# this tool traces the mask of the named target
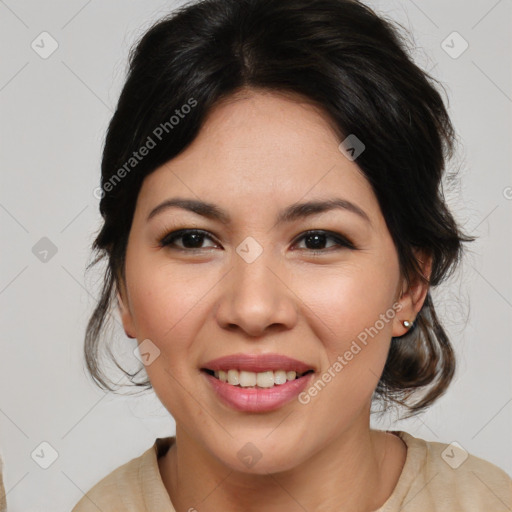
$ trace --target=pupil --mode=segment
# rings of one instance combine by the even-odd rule
[[[306,239],[306,240],[310,240],[312,239],[316,241],[311,245],[313,245],[313,249],[317,249],[322,247],[323,246],[325,242],[324,237],[325,239],[325,235],[319,234],[315,234],[311,235],[308,235]]]
[[[201,246],[202,240],[204,236],[205,235],[203,235],[199,233],[188,233],[184,235],[183,234],[182,240],[183,238],[183,245],[188,248],[192,247],[193,248],[197,248]]]

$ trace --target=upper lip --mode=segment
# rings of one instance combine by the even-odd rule
[[[275,371],[279,370],[290,371],[295,371],[298,373],[303,373],[314,369],[311,365],[293,358],[284,355],[272,353],[262,354],[250,354],[238,353],[225,356],[207,362],[200,368],[214,371],[235,369],[254,372]]]

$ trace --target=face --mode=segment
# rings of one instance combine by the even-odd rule
[[[392,336],[405,334],[400,320],[415,318],[414,306],[400,273],[397,254],[373,190],[355,162],[348,159],[338,148],[340,141],[326,115],[307,103],[283,95],[250,91],[217,106],[210,114],[197,138],[184,152],[146,177],[139,194],[127,248],[125,288],[121,290],[121,313],[126,333],[153,347],[150,363],[145,367],[155,392],[183,431],[217,461],[240,471],[259,473],[290,469],[343,437],[368,429],[368,413],[373,393],[383,369]],[[270,410],[242,410],[221,399],[203,368],[214,358],[237,354],[280,354],[303,362],[315,372],[308,375],[301,393]],[[161,208],[150,217],[150,213],[163,202],[177,197],[214,204],[225,216],[219,219],[176,206]],[[297,203],[340,200],[341,207],[280,219],[279,214]],[[249,441],[265,456],[250,469],[238,454]],[[168,235],[179,230],[201,230],[192,232]]]

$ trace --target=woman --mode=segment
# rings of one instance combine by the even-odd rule
[[[452,445],[424,441],[405,432],[372,430],[369,423],[372,403],[400,404],[410,416],[424,410],[445,392],[456,368],[452,347],[435,311],[429,288],[442,282],[456,266],[468,237],[462,233],[445,205],[440,185],[446,160],[454,149],[454,131],[441,97],[430,78],[412,62],[397,29],[355,0],[209,0],[189,5],[151,27],[131,55],[130,71],[107,135],[102,164],[101,213],[105,221],[93,247],[109,261],[102,298],[89,323],[85,346],[89,371],[100,386],[112,390],[112,383],[99,367],[98,342],[114,293],[127,337],[138,339],[141,361],[149,379],[135,384],[153,389],[176,422],[176,436],[157,439],[153,447],[105,477],[80,500],[73,511],[283,511],[489,511],[510,508],[510,478],[503,470]]]

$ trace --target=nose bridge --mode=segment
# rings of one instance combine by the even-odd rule
[[[272,246],[265,248],[253,238],[247,237],[236,249],[236,254],[233,254],[233,267],[229,275],[230,281],[221,299],[221,304],[217,311],[218,321],[225,327],[236,325],[243,330],[252,335],[260,334],[271,325],[280,324],[291,327],[296,319],[296,311],[293,301],[292,294],[287,286],[285,277],[282,273],[284,267],[280,263],[279,256]]]

